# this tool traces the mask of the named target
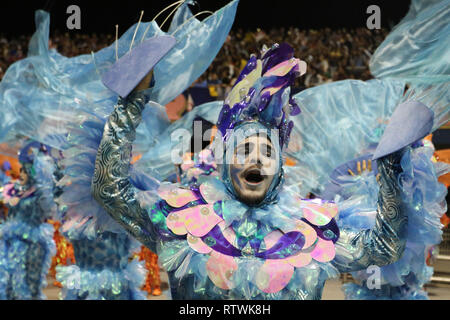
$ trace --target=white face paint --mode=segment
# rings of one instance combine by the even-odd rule
[[[20,168],[19,181],[20,184],[24,185],[26,184],[28,180],[28,176],[23,168]]]
[[[261,202],[264,198],[273,180],[279,169],[278,166],[279,162],[277,152],[271,142],[267,137],[254,135],[247,138],[237,145],[229,168],[231,181],[237,197],[243,202],[249,205],[255,205]]]

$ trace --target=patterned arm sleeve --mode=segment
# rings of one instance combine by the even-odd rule
[[[135,196],[135,190],[129,179],[129,174],[132,146],[136,133],[136,129],[142,118],[142,112],[147,101],[147,97],[142,93],[136,92],[124,99],[120,97],[104,128],[103,137],[98,150],[95,165],[95,171],[92,183],[92,192],[94,197],[115,221],[121,225],[134,237],[150,249],[155,251],[156,239],[156,234],[147,213],[140,205]]]
[[[403,253],[406,244],[407,230],[407,218],[405,206],[402,200],[400,187],[398,178],[402,171],[400,163],[403,152],[401,151],[384,157],[378,160],[377,165],[378,165],[380,190],[378,197],[378,204],[375,228],[358,232],[353,232],[347,229],[341,230],[339,239],[336,243],[336,256],[333,262],[340,272],[350,272],[365,269],[372,265],[381,266],[387,265],[393,263],[399,259]]]

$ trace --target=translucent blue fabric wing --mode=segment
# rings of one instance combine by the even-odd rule
[[[142,121],[136,131],[136,138],[135,142],[133,146],[133,151],[140,154],[145,152],[152,146],[159,143],[159,138],[163,133],[170,125],[170,121],[168,118],[165,108],[157,103],[149,102],[143,112]]]
[[[139,160],[133,165],[136,178],[140,174],[151,177],[159,181],[163,181],[176,176],[176,169],[174,165],[170,160],[170,145],[166,144],[168,139],[168,128],[170,124],[165,108],[156,103],[150,101],[147,105],[143,112],[142,121],[136,130],[136,139],[132,147],[133,157]],[[151,154],[154,161],[144,161],[144,156]]]
[[[1,122],[0,131],[0,141],[3,143],[9,143],[14,144],[14,141],[17,140],[16,132],[13,130],[16,124],[17,120],[13,113],[9,112],[0,112],[0,124]],[[16,153],[11,154],[9,151],[10,148],[1,148],[0,151],[3,154],[16,156]],[[0,87],[0,99],[4,95],[5,87]]]
[[[64,142],[64,138],[67,131],[67,124],[75,121],[77,114],[76,110],[84,103],[80,87],[75,85],[73,76],[65,73],[64,68],[70,60],[81,66],[81,58],[68,59],[47,48],[48,41],[49,19],[48,14],[42,11],[36,11],[37,30],[30,43],[30,56],[11,65],[0,84],[0,108],[4,117],[16,119],[10,130],[11,134],[28,136],[48,145],[62,149]],[[102,90],[98,90],[98,86],[91,85],[93,96],[102,94]],[[90,85],[88,76],[83,86]],[[6,125],[2,123],[2,128]]]
[[[168,32],[177,38],[177,44],[156,66],[154,72],[156,83],[152,91],[152,100],[162,105],[168,103],[184,90],[205,71],[219,51],[231,28],[239,1],[235,0],[201,22],[193,16],[188,6],[189,2],[185,2],[176,12]],[[175,169],[174,165],[171,160],[170,135],[176,129],[181,127],[191,130],[193,120],[199,111],[206,119],[210,113],[200,111],[205,109],[198,107],[171,126],[167,117],[164,113],[164,109],[152,102],[144,111],[143,120],[137,130],[137,136],[132,150],[137,154],[143,154],[142,159],[135,165],[140,170],[148,172],[162,180],[173,174]],[[219,107],[214,104],[213,109],[217,110],[217,115],[212,122],[216,123],[222,102]]]
[[[175,172],[175,164],[173,160],[173,152],[177,152],[178,156],[181,158],[184,152],[187,152],[190,146],[190,138],[192,134],[192,129],[195,118],[200,117],[213,123],[216,123],[223,104],[223,101],[214,101],[196,107],[192,110],[166,128],[163,132],[159,134],[142,155],[142,158],[134,165],[137,169],[144,172],[149,170],[149,168],[155,171],[159,180],[163,180]],[[140,132],[141,123],[137,131]]]
[[[378,78],[396,78],[408,83],[409,87],[404,100],[415,100],[423,103],[433,110],[435,115],[433,131],[450,120],[450,98],[448,94],[450,87],[450,0],[432,0],[424,1],[412,0],[408,13],[386,38],[371,57],[370,64],[370,71]]]
[[[51,157],[47,155],[38,155],[34,161],[33,167],[35,172],[36,187],[42,194],[41,198],[39,202],[41,207],[45,209],[48,213],[48,216],[52,219],[59,219],[59,211],[54,201],[54,188],[55,180],[54,175],[56,168],[55,164],[55,160]]]
[[[191,0],[183,2],[183,3],[176,12],[172,19],[168,32],[170,34],[172,33],[185,22],[189,19],[193,17],[193,15],[188,6],[190,4],[192,5],[196,3],[192,0]]]
[[[37,30],[31,42],[29,57],[13,65],[9,77],[6,82],[7,99],[2,99],[0,107],[6,112],[14,111],[14,117],[18,120],[13,131],[26,135],[36,137],[39,141],[64,150],[64,177],[59,184],[66,187],[58,202],[67,208],[65,215],[65,230],[70,230],[72,238],[83,237],[93,239],[97,233],[108,231],[116,233],[124,232],[104,211],[92,197],[90,187],[97,149],[101,139],[105,122],[117,101],[117,96],[102,85],[101,76],[115,61],[129,50],[133,41],[133,47],[144,39],[163,33],[155,22],[143,23],[131,27],[122,35],[118,41],[94,54],[67,58],[47,48],[48,39],[49,15],[39,10],[36,14]],[[172,51],[167,57],[176,55],[177,59],[166,65],[164,73],[172,76],[165,85],[171,86],[174,97],[179,94],[206,69],[222,44],[218,39],[225,39],[234,18],[237,0],[214,16],[202,23],[194,19],[186,21],[177,29],[176,38],[182,45],[177,49],[194,47],[197,54],[201,54],[203,61],[190,70],[192,56],[185,61],[180,51]],[[169,123],[163,107],[152,102],[147,107],[142,126],[138,129],[135,151],[144,153],[150,146],[159,145],[156,136],[163,135]],[[133,166],[131,180],[139,190],[152,190],[158,186],[158,181],[153,178],[155,176],[163,180],[176,169],[170,162],[163,162],[160,154],[156,164],[163,164],[161,172],[149,166],[141,167]],[[207,33],[211,37],[216,38],[215,45],[219,46],[215,52],[209,47],[195,45],[195,41],[205,41],[192,36]],[[161,86],[164,80],[159,78],[155,69],[155,77]],[[183,77],[177,78],[177,72],[183,72]],[[202,53],[201,50],[210,50]]]
[[[69,124],[76,122],[77,112],[80,108],[90,108],[96,115],[109,115],[117,99],[116,95],[102,84],[100,80],[101,76],[116,60],[142,41],[151,37],[165,34],[154,21],[133,25],[113,44],[93,54],[67,58],[48,48],[49,30],[49,14],[43,11],[36,11],[37,30],[30,43],[29,57],[13,64],[9,69],[0,85],[0,106],[4,119],[0,134],[4,132],[5,138],[19,134],[36,137],[36,139],[48,145],[61,149],[65,148],[64,139],[68,132]],[[216,55],[223,43],[233,22],[238,1],[236,0],[202,22],[189,18],[177,27],[173,34],[179,43],[160,63],[154,72],[157,86],[153,100],[164,104],[170,101],[182,92],[199,76],[204,72]]]
[[[422,82],[431,83],[449,81],[450,69],[450,1],[429,1],[413,0],[407,15],[392,31],[374,53],[370,61],[370,69],[373,75],[378,78],[398,78],[408,82]]]
[[[302,111],[300,115],[290,118],[295,122],[286,156],[296,161],[294,166],[285,166],[286,187],[305,196],[310,192],[318,193],[322,190],[332,170],[339,165],[362,154],[373,144],[378,142],[389,118],[395,108],[402,98],[404,87],[403,81],[385,80],[371,80],[366,82],[357,80],[346,80],[313,87],[303,91],[294,96],[297,103]]]
[[[200,22],[194,17],[189,18],[186,22],[182,23],[170,34],[178,39],[177,44],[166,57],[161,60],[155,68],[154,76],[156,80],[154,101],[164,105],[172,100],[183,91],[208,68],[224,43],[233,23],[238,3],[238,0],[235,0]],[[182,7],[183,10],[190,10],[186,7]]]

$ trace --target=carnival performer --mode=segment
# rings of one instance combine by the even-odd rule
[[[450,171],[450,166],[433,161],[434,146],[425,139],[412,148],[408,167],[404,166],[407,173],[403,190],[407,196],[408,226],[407,239],[404,253],[397,262],[380,268],[373,266],[366,270],[351,273],[357,283],[344,284],[346,299],[392,299],[397,300],[428,299],[428,295],[422,287],[430,281],[434,269],[427,264],[427,256],[430,248],[439,244],[442,239],[442,226],[439,221],[446,209],[445,201],[446,189],[436,178]],[[377,167],[371,163],[372,152],[341,165],[332,172],[329,184],[320,196],[327,199],[336,201],[342,208],[351,207],[353,203],[358,203],[358,210],[344,210],[345,214],[341,214],[338,224],[351,226],[356,230],[370,228],[375,224],[376,200],[375,195],[378,191],[378,185],[376,181]]]
[[[158,296],[162,295],[161,286],[161,282],[158,261],[158,256],[153,252],[146,247],[141,245],[140,251],[134,255],[141,261],[144,261],[147,272],[146,278],[142,290],[146,291],[149,295]]]
[[[68,200],[74,197],[73,192],[77,192],[77,180],[63,174],[66,163],[63,158],[58,162],[61,166],[61,174],[58,183],[59,190],[55,197],[61,211],[61,229],[59,237],[58,250],[59,256],[54,258],[66,259],[66,261],[60,261],[55,267],[55,284],[62,288],[60,298],[66,300],[144,300],[145,296],[140,288],[144,280],[145,272],[143,267],[132,255],[139,244],[124,233],[119,233],[103,231],[99,228],[95,229],[89,225],[89,220],[83,217],[78,208]],[[72,252],[72,263],[67,262]],[[77,174],[74,170],[71,174]]]
[[[10,161],[4,161],[1,165],[0,177],[2,185],[7,184],[11,179],[10,173],[9,173],[12,168],[10,163],[8,162]]]
[[[50,265],[52,257],[55,253],[55,245],[53,239],[53,227],[44,221],[55,215],[56,208],[53,198],[53,189],[54,185],[53,176],[54,166],[53,159],[49,156],[47,147],[38,142],[28,141],[19,154],[19,161],[21,165],[19,181],[5,186],[3,193],[3,198],[9,209],[7,221],[3,224],[0,230],[0,298],[9,300],[44,299],[45,297],[42,291],[46,285],[46,278]]]
[[[398,104],[407,101],[419,101],[433,109],[433,116],[416,115],[416,122],[398,121],[396,130],[391,132],[391,144],[401,143],[400,133],[405,126],[411,126],[414,132],[423,134],[415,136],[417,140],[440,127],[449,120],[449,97],[450,76],[446,59],[449,52],[450,1],[427,2],[412,1],[408,14],[386,38],[372,56],[369,67],[376,80],[363,81],[341,81],[312,88],[295,96],[304,112],[303,116],[294,119],[293,140],[299,140],[300,150],[291,154],[297,163],[293,169],[286,167],[287,187],[304,195],[310,192],[321,198],[334,200],[340,209],[338,225],[357,231],[373,227],[376,222],[375,215],[378,186],[375,180],[376,162],[369,163],[388,123],[393,121],[391,114],[402,112],[399,108],[395,109]],[[405,252],[399,261],[384,267],[375,266],[352,274],[363,286],[349,285],[344,288],[348,299],[420,299],[427,298],[421,287],[430,280],[433,270],[425,265],[424,252],[428,246],[437,244],[443,239],[439,219],[445,210],[445,188],[437,181],[448,169],[445,164],[431,162],[432,149],[426,142],[413,144],[410,156],[401,160],[404,171],[402,185],[409,218]],[[375,278],[382,287],[375,286],[370,290],[368,284]],[[403,119],[410,118],[406,107]],[[382,102],[377,99],[384,96],[386,100]],[[429,129],[424,130],[425,121]],[[355,175],[348,173],[349,168]],[[353,114],[346,117],[341,114]]]
[[[168,272],[172,295],[174,299],[320,299],[324,281],[342,272],[363,270],[372,265],[380,267],[394,263],[403,255],[407,239],[409,200],[404,187],[409,173],[404,171],[411,162],[411,147],[448,117],[449,109],[445,99],[428,101],[443,88],[439,83],[430,90],[420,90],[421,85],[412,80],[411,88],[422,95],[413,93],[403,97],[405,83],[399,80],[378,80],[366,82],[346,81],[306,90],[293,99],[290,93],[290,87],[295,77],[305,72],[305,64],[294,57],[292,48],[282,43],[251,58],[225,102],[217,122],[222,137],[215,140],[222,147],[223,157],[214,149],[215,162],[222,161],[219,168],[220,179],[205,179],[200,183],[191,184],[189,188],[162,183],[156,193],[148,191],[152,196],[142,199],[129,179],[129,164],[132,146],[144,107],[152,95],[151,90],[138,90],[147,88],[145,77],[135,90],[121,90],[120,75],[116,81],[119,100],[105,127],[96,162],[96,169],[92,184],[93,194],[109,214],[140,241],[153,250],[157,249],[162,264]],[[375,223],[372,227],[357,231],[335,223],[339,207],[332,202],[319,199],[302,199],[283,186],[283,150],[288,147],[293,123],[288,118],[301,112],[296,101],[302,104],[302,111],[322,107],[319,103],[309,104],[310,109],[304,108],[308,99],[325,99],[320,93],[327,93],[328,105],[347,98],[342,92],[359,93],[356,97],[365,103],[364,108],[374,104],[377,108],[385,110],[390,123],[384,127],[384,135],[377,137],[378,144],[374,154],[379,174],[379,189]],[[344,143],[333,146],[317,135],[312,135],[319,143],[317,149],[329,148],[326,152],[330,155]],[[337,155],[330,164],[349,154],[337,151]],[[344,130],[346,135],[352,136],[351,121]],[[361,138],[353,144],[363,152]],[[313,119],[310,115],[306,121],[320,123],[319,118]],[[363,114],[358,109],[347,119]],[[341,93],[330,97],[329,93],[340,89]],[[347,100],[350,108],[359,102]],[[297,161],[299,152],[290,152]],[[307,136],[302,136],[302,143],[308,143]],[[304,144],[300,152],[310,149]],[[434,114],[421,100],[434,109]],[[318,163],[312,161],[306,169]],[[303,131],[314,127],[306,125]],[[325,132],[333,133],[330,126]]]
[[[91,178],[94,172],[95,155],[101,138],[101,131],[113,105],[108,101],[117,99],[114,93],[102,84],[99,76],[119,57],[126,57],[128,51],[135,51],[140,45],[145,46],[148,40],[156,39],[163,34],[156,22],[144,23],[139,22],[131,27],[110,46],[91,55],[67,58],[48,48],[49,20],[48,14],[40,11],[36,13],[37,31],[30,42],[29,57],[12,65],[3,79],[1,86],[3,117],[8,120],[3,122],[21,134],[30,134],[64,152],[64,159],[60,160],[65,176],[57,183],[63,190],[57,201],[63,211],[61,231],[73,245],[76,265],[57,267],[57,279],[63,285],[62,299],[146,299],[141,289],[146,272],[140,263],[134,260],[128,263],[132,255],[140,245],[103,211],[90,194]],[[155,71],[160,86],[154,88],[158,93],[158,102],[165,103],[177,96],[205,71],[219,50],[231,27],[238,1],[234,1],[200,22],[189,10],[188,2],[177,2],[177,10],[166,37],[174,40],[167,55],[162,54],[156,61],[158,66]],[[169,123],[163,107],[149,114],[148,124],[158,123],[162,131]],[[162,178],[174,173],[174,166],[165,164],[154,169]],[[144,189],[152,186],[141,180],[141,175],[136,175],[135,185]],[[89,118],[88,130],[79,131],[79,119],[84,121]],[[150,136],[142,125],[141,137]],[[136,148],[149,149],[149,144],[142,143]],[[195,57],[202,61],[194,65],[189,61]],[[155,127],[148,125],[149,130],[154,138]],[[94,134],[95,128],[99,128],[98,135]],[[50,84],[43,78],[52,79]],[[189,57],[183,60],[180,56]]]
[[[204,298],[320,298],[324,282],[331,272],[359,270],[372,264],[385,265],[396,261],[403,251],[406,225],[407,221],[396,180],[401,172],[400,166],[401,152],[380,159],[381,177],[380,208],[378,228],[359,234],[340,233],[333,220],[338,208],[332,203],[320,201],[310,202],[280,191],[282,183],[281,148],[288,142],[290,129],[287,115],[298,110],[289,93],[289,88],[295,76],[301,73],[302,62],[292,57],[293,50],[285,45],[267,51],[261,60],[253,59],[255,76],[247,73],[245,80],[255,77],[253,86],[243,101],[235,90],[228,99],[234,110],[225,104],[218,122],[224,138],[238,145],[225,145],[225,159],[241,158],[243,166],[236,161],[225,162],[221,170],[221,178],[185,189],[170,185],[159,187],[160,200],[143,208],[137,200],[128,176],[131,146],[143,109],[149,98],[142,92],[134,92],[128,97],[120,99],[105,128],[103,139],[98,152],[93,183],[94,196],[116,220],[138,239],[152,250],[158,249],[160,258],[174,260],[175,251],[178,257],[168,269],[173,298],[195,299]],[[282,207],[279,198],[285,196],[292,206]],[[268,129],[279,129],[280,136],[272,136]],[[308,272],[314,281],[300,281]],[[387,228],[392,231],[388,234],[382,232]],[[257,133],[263,133],[265,138],[259,138]],[[183,273],[178,269],[183,264]],[[237,85],[234,90],[242,89]],[[260,75],[267,72],[266,77]]]
[[[365,82],[343,81],[306,90],[293,98],[289,89],[295,77],[305,72],[305,64],[293,57],[293,51],[287,44],[281,44],[252,57],[225,102],[213,103],[195,108],[183,118],[166,128],[150,117],[162,109],[157,103],[164,104],[171,100],[166,90],[172,91],[170,65],[164,58],[158,62],[163,50],[150,51],[137,47],[111,67],[111,49],[108,55],[96,54],[94,60],[79,61],[77,73],[55,75],[42,64],[40,73],[50,72],[54,76],[51,90],[64,91],[56,94],[59,107],[73,107],[84,120],[70,131],[71,146],[64,154],[73,167],[85,169],[77,182],[80,191],[91,179],[96,154],[96,168],[92,185],[93,195],[119,225],[112,224],[105,213],[96,207],[88,194],[79,192],[69,201],[91,207],[90,219],[76,218],[92,230],[99,226],[120,230],[121,226],[145,245],[158,253],[162,266],[168,271],[172,298],[319,299],[326,279],[335,276],[341,271],[363,270],[373,263],[380,266],[392,263],[401,256],[406,242],[407,203],[401,183],[403,175],[403,160],[407,162],[411,144],[436,127],[448,114],[448,105],[441,105],[442,95],[429,100],[413,94],[404,99],[405,80],[382,79]],[[379,204],[375,227],[356,232],[337,225],[335,218],[344,213],[336,204],[318,199],[302,200],[299,195],[323,188],[331,172],[337,165],[355,157],[374,141],[378,144],[375,160],[379,162],[380,181]],[[219,166],[220,178],[203,179],[184,187],[162,183],[164,175],[174,167],[170,157],[171,135],[177,129],[190,127],[194,116],[202,113],[217,124],[222,135],[214,140],[223,147],[224,157],[214,150],[215,161]],[[416,134],[406,131],[395,133],[395,146],[385,142],[393,137],[392,130],[399,127],[393,120],[411,120],[403,115],[405,110],[424,115],[422,129]],[[283,150],[296,162],[286,169],[286,183],[283,187]],[[177,52],[187,61],[204,61],[193,51]],[[129,165],[134,151],[144,154],[136,165]],[[120,57],[130,47],[118,42]],[[102,85],[94,73],[99,70],[104,73]],[[34,108],[19,104],[19,108],[33,114]],[[433,84],[429,97],[443,88]],[[427,91],[413,82],[411,87],[421,93]],[[154,67],[154,81],[152,88],[147,89],[152,82],[149,70]],[[223,104],[222,113],[217,118],[217,106]],[[300,112],[297,104],[301,105],[302,116],[288,118]],[[53,120],[57,119],[56,110],[49,110]],[[43,122],[34,116],[30,121],[34,124]],[[206,48],[210,42],[204,40],[200,48]],[[187,63],[186,68],[197,67],[196,63]],[[57,70],[66,70],[63,61]],[[416,124],[422,124],[419,119],[412,117]],[[430,118],[429,107],[435,112]],[[111,110],[119,95],[117,106]],[[387,120],[392,120],[389,126],[384,125]],[[105,118],[112,112],[105,125]]]
[[[123,245],[133,240],[126,232],[104,213],[102,208],[97,205],[92,206],[94,198],[88,203],[84,200],[90,197],[90,177],[93,173],[96,150],[100,141],[101,136],[94,136],[88,131],[82,132],[78,129],[70,132],[74,140],[69,141],[68,155],[72,154],[71,150],[76,150],[80,157],[78,158],[69,157],[65,163],[66,171],[65,182],[71,181],[62,196],[60,203],[66,203],[69,209],[66,216],[67,226],[70,226],[69,237],[74,246],[77,265],[80,259],[77,253],[84,248],[82,254],[92,256],[91,252],[97,252],[105,247],[111,247],[103,236],[109,234],[115,237],[122,237],[121,241],[115,241],[116,245]],[[189,11],[187,5],[182,6],[176,14],[170,28],[176,37],[169,38],[175,40],[163,53],[159,52],[160,58],[165,59],[165,54],[170,51],[168,58],[172,59],[178,56],[177,52],[195,49],[185,46],[200,43],[205,39],[201,37],[206,31],[210,37],[216,35],[216,42],[217,50],[204,51],[204,61],[193,69],[186,69],[187,65],[180,66],[183,61],[171,62],[171,69],[177,70],[171,75],[174,76],[179,72],[184,75],[178,80],[168,77],[172,87],[169,94],[177,96],[191,83],[185,81],[194,81],[207,66],[207,61],[211,61],[220,47],[219,43],[223,42],[228,31],[224,33],[223,29],[229,30],[237,3],[235,2],[220,11],[225,14],[216,13],[203,23],[199,23]],[[122,46],[120,42],[129,43],[131,38],[141,39],[148,32],[149,39],[155,32],[155,24],[146,25],[137,23],[137,26],[133,26],[119,40],[119,49]],[[129,270],[124,273],[123,279],[137,279],[140,273],[140,282],[134,281],[135,291],[142,286],[144,278],[144,269],[140,265],[139,270]],[[64,279],[62,283],[70,283],[77,271],[73,267],[58,268],[58,279]],[[102,279],[95,280],[87,274],[81,273],[77,279],[81,279],[81,285],[87,287],[97,283],[103,283]],[[88,153],[89,169],[82,175],[72,170],[80,165],[80,158],[86,159]],[[81,233],[88,235],[89,243],[82,243],[77,251],[77,241],[70,234]],[[91,117],[89,128],[102,128],[106,119],[99,118],[95,119]],[[83,210],[90,214],[95,219],[87,220],[81,220],[81,224],[73,224],[80,215],[84,215]],[[146,189],[152,186],[142,182],[140,176],[136,175],[135,185],[139,188]],[[112,253],[104,249],[105,254],[101,260],[95,255],[95,259],[89,258],[90,263],[99,263]],[[106,52],[100,52],[95,55],[100,60],[102,55],[107,56],[111,50],[116,50],[113,44]],[[161,177],[174,173],[174,166],[170,164],[168,172],[159,171]],[[163,108],[153,113],[149,120],[154,122],[162,116],[156,118],[152,116],[165,112]],[[155,128],[151,126],[149,135],[145,130],[140,135],[154,137]],[[160,86],[161,99],[168,99],[166,89]],[[122,253],[136,251],[136,242],[128,250],[114,251]],[[169,123],[166,114],[158,125],[164,130],[164,123]],[[80,185],[85,186],[84,191],[88,194],[79,194]],[[82,144],[87,148],[79,153],[78,147]],[[157,283],[152,293],[159,294]],[[124,295],[120,298],[133,299],[133,296]],[[158,274],[154,272],[148,276],[159,277],[159,269]],[[106,295],[105,299],[113,299],[115,295]],[[163,43],[157,37],[149,40]],[[187,30],[198,30],[186,35]],[[132,262],[136,268],[138,262]],[[113,291],[118,294],[120,288]],[[140,297],[146,297],[140,291]],[[203,52],[196,50],[196,54]],[[71,190],[77,191],[76,195]],[[147,149],[148,145],[142,148]],[[154,267],[158,268],[155,262]],[[121,262],[122,267],[125,262]],[[100,271],[99,276],[103,276]]]

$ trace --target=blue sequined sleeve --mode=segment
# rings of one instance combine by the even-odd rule
[[[136,127],[140,124],[142,112],[147,101],[147,96],[140,92],[130,94],[127,98],[119,98],[118,102],[108,120],[104,128],[103,136],[97,153],[94,176],[92,182],[92,194],[107,212],[135,238],[153,251],[155,250],[157,237],[147,213],[140,205],[137,199],[135,190],[129,179],[129,174],[132,146],[136,133]]]
[[[401,256],[405,248],[407,235],[407,218],[404,201],[402,201],[401,190],[399,184],[399,176],[402,171],[400,163],[402,152],[400,151],[384,157],[377,161],[379,176],[378,180],[380,187],[375,228],[356,232],[344,228],[340,230],[340,237],[336,244],[336,256],[333,262],[340,272],[350,272],[365,269],[372,265],[380,267],[397,261]]]

